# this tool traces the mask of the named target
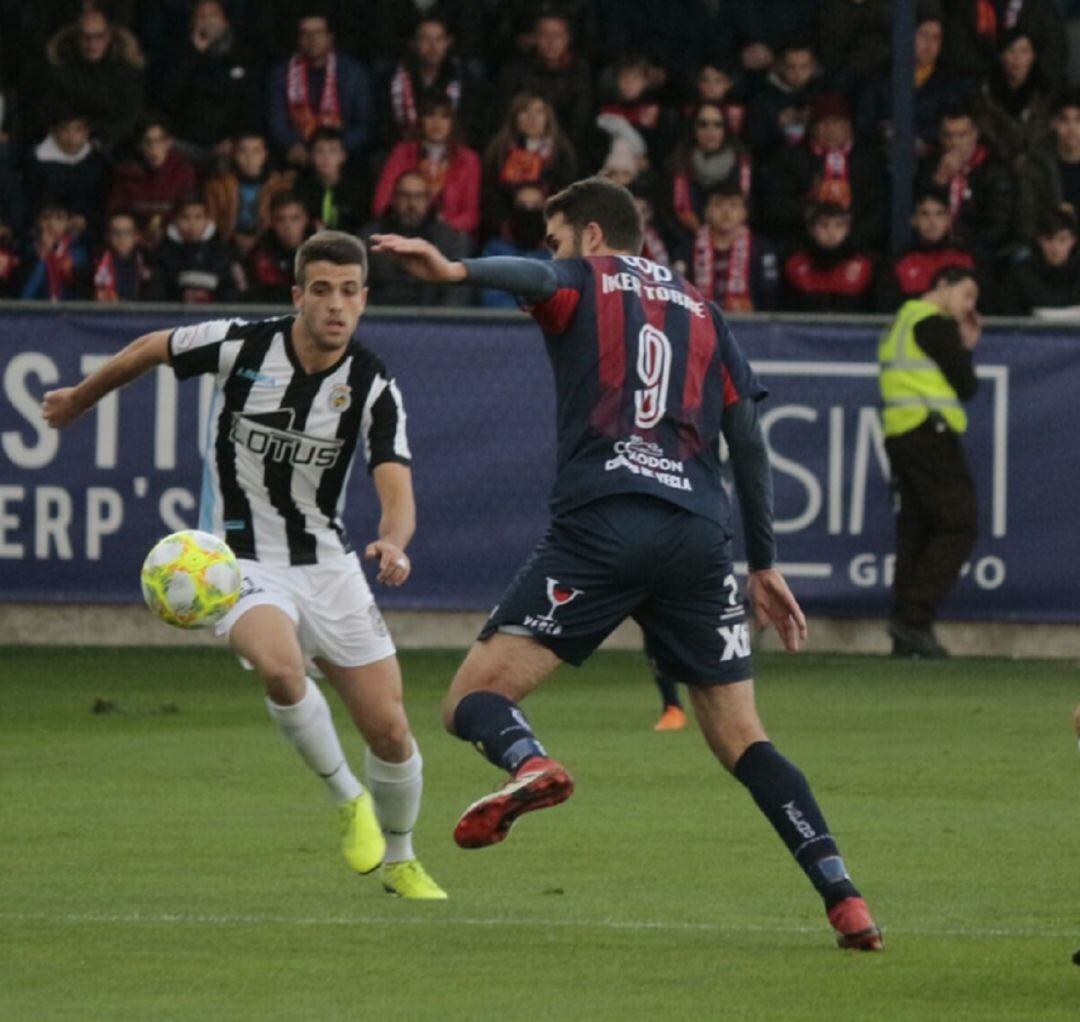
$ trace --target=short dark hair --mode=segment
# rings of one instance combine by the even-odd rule
[[[1062,90],[1055,94],[1052,100],[1050,108],[1050,113],[1052,117],[1056,117],[1069,108],[1080,108],[1080,89],[1074,88],[1068,88]]]
[[[360,265],[362,283],[366,283],[368,271],[368,259],[366,247],[360,239],[346,232],[331,230],[323,230],[316,233],[302,243],[296,253],[294,263],[294,277],[298,286],[303,287],[306,265],[316,261],[325,261],[341,266]]]
[[[966,280],[970,280],[977,284],[978,280],[973,268],[956,265],[944,266],[936,272],[931,280],[930,289],[935,289],[940,286],[952,286]]]
[[[328,126],[321,126],[315,130],[308,143],[309,150],[313,150],[315,144],[321,141],[339,142],[344,148],[344,132],[339,128]]]
[[[738,198],[743,200],[744,204],[746,203],[746,196],[739,182],[733,179],[729,179],[710,186],[706,191],[704,196],[706,206],[712,198]]]
[[[285,207],[291,205],[299,205],[306,210],[307,208],[304,202],[296,193],[286,190],[275,194],[271,200],[269,206],[269,212],[272,214]]]
[[[940,186],[929,184],[921,187],[917,190],[912,207],[913,211],[920,205],[927,201],[932,201],[948,208],[950,204],[949,194],[946,188]]]
[[[590,221],[596,223],[601,229],[608,245],[614,249],[636,254],[641,251],[643,228],[640,215],[632,195],[627,189],[608,180],[594,176],[576,182],[549,198],[544,209],[544,217],[549,220],[560,213],[578,237]]]
[[[1042,211],[1038,218],[1036,231],[1037,237],[1049,237],[1063,230],[1071,231],[1075,236],[1078,232],[1077,218],[1068,208],[1054,207]]]
[[[835,202],[811,202],[806,208],[805,214],[807,226],[811,227],[822,220],[832,218],[843,218],[850,221],[852,217],[852,211],[847,207]]]

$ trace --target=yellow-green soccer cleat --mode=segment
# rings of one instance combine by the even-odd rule
[[[375,812],[373,799],[366,789],[357,797],[339,807],[339,816],[342,838],[342,851],[347,862],[352,869],[362,874],[369,874],[379,867],[384,858],[386,843]]]
[[[391,895],[408,899],[421,900],[445,900],[447,895],[430,876],[417,859],[383,863],[381,873],[384,890]]]

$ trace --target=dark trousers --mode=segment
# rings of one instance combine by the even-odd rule
[[[977,510],[974,486],[959,436],[947,428],[942,420],[932,418],[914,430],[885,440],[899,502],[897,528],[893,618],[916,628],[928,628],[935,620],[938,607],[954,586],[960,570],[973,548],[977,533]]]

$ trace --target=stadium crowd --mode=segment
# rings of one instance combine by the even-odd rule
[[[288,302],[297,246],[317,228],[424,235],[449,256],[510,253],[546,259],[544,198],[579,177],[598,172],[630,187],[646,219],[645,256],[677,268],[728,311],[893,312],[904,299],[924,293],[939,268],[974,267],[987,314],[1054,314],[1080,306],[1080,52],[1080,3],[1063,0],[919,0],[916,19],[914,89],[917,178],[907,246],[893,259],[888,231],[890,124],[890,17],[888,0],[562,0],[336,0],[0,0],[0,296],[43,300]],[[407,277],[392,260],[372,258],[370,302],[412,306],[510,301],[501,293],[436,288]]]

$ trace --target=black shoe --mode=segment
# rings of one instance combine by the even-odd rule
[[[888,631],[893,640],[893,656],[920,659],[948,659],[949,653],[939,644],[931,627],[920,628],[892,618],[888,625]]]

